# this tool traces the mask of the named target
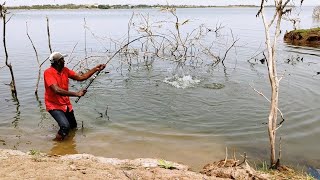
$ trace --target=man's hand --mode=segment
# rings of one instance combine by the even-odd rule
[[[95,67],[96,71],[100,71],[104,69],[106,66],[106,64],[100,64]]]
[[[85,95],[87,91],[86,89],[83,89],[77,92],[77,96],[80,97]]]
[[[71,78],[71,79],[79,81],[83,81],[86,80],[91,77],[94,73],[99,72],[105,68],[106,66],[106,64],[100,64],[95,67],[91,69],[87,72],[83,74],[79,74],[77,73],[69,78]]]

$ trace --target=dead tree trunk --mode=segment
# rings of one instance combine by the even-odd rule
[[[285,13],[291,12],[291,9],[286,9],[286,7],[291,0],[274,0],[275,10],[274,14],[271,20],[268,22],[265,15],[264,9],[266,0],[261,0],[261,5],[259,10],[256,16],[258,17],[260,15],[262,16],[265,32],[266,43],[268,56],[267,55],[267,60],[268,74],[271,90],[270,112],[268,118],[268,130],[270,146],[270,164],[271,168],[277,168],[275,164],[279,165],[276,159],[276,147],[275,140],[276,142],[277,119],[278,112],[279,92],[279,84],[282,77],[279,78],[277,71],[276,56],[277,40],[280,33],[280,28],[282,17]],[[271,37],[270,29],[275,22],[275,32],[273,37]]]
[[[10,19],[7,22],[6,17],[6,13],[7,13],[5,8],[3,7],[0,9],[3,11],[1,11],[3,23],[3,42],[5,54],[5,63],[8,68],[9,68],[11,76],[11,79],[10,86],[13,98],[17,100],[17,92],[16,87],[15,80],[13,72],[13,69],[11,64],[8,60],[9,58],[6,45],[6,24]]]

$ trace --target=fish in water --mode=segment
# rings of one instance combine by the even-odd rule
[[[205,84],[204,87],[210,89],[221,89],[225,87],[225,85],[223,84],[217,83],[213,83],[211,84]]]

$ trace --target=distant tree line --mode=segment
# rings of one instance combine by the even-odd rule
[[[96,8],[96,6],[92,5],[77,5],[73,4],[57,5],[59,4],[53,5],[48,4],[46,5],[40,5],[24,6],[16,6],[6,7],[9,9],[74,9],[91,8]]]
[[[174,8],[201,8],[220,7],[257,7],[253,5],[238,5],[220,6],[203,6],[183,5],[158,5],[147,5],[143,4],[137,5],[127,5],[129,4],[123,5],[110,5],[106,4],[92,5],[79,5],[73,4],[57,5],[59,4],[53,5],[48,4],[46,5],[42,5],[22,6],[12,6],[7,8],[10,9],[129,9],[148,8],[165,8],[169,7]]]

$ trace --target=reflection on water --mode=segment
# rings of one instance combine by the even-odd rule
[[[21,115],[20,108],[20,104],[17,98],[14,98],[14,95],[12,95],[13,99],[12,99],[14,104],[16,107],[15,115],[13,119],[14,119],[12,123],[16,129],[17,127],[18,129],[18,126],[20,118],[20,113]]]
[[[42,102],[39,98],[38,94],[35,94],[36,98],[37,103],[38,101],[38,106],[40,114],[40,120],[38,124],[39,127],[44,127],[45,121],[46,120],[48,119],[48,114],[45,108],[42,104]]]
[[[76,130],[71,130],[68,136],[62,141],[56,141],[53,143],[53,147],[51,149],[48,154],[53,155],[59,155],[74,154],[78,154],[78,151],[76,149],[76,143],[74,139],[76,132]]]

